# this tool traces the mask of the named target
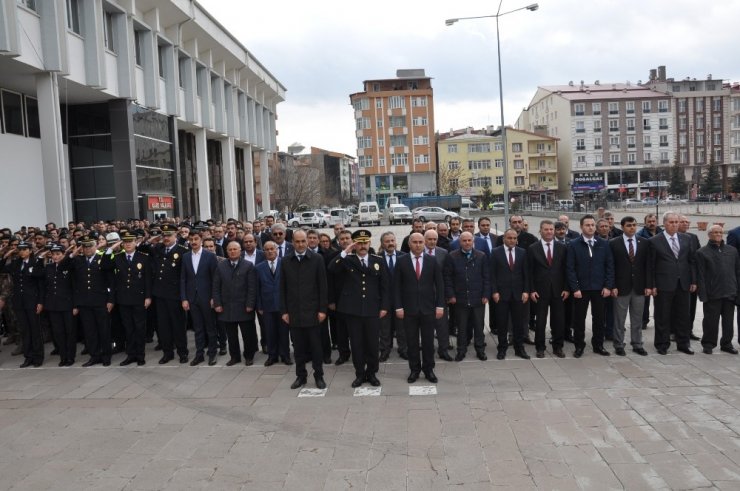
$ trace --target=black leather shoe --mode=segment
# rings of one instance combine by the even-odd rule
[[[697,341],[701,340],[701,338],[697,336],[692,332],[690,335],[690,339],[692,340],[696,340]]]
[[[241,360],[233,359],[232,357],[226,364],[226,366],[233,366],[240,363]]]
[[[303,386],[307,383],[307,381],[305,377],[297,377],[296,379],[291,386],[291,389],[297,389]]]
[[[221,348],[218,353],[221,356],[225,356],[227,353],[227,349],[225,348]]]
[[[190,366],[196,366],[205,361],[204,356],[202,355],[196,355],[192,361],[190,362]]]
[[[515,350],[515,354],[516,356],[526,360],[530,359],[530,357],[527,352],[523,349],[519,349],[521,350]]]
[[[67,366],[67,361],[65,360],[60,360],[60,362],[58,364],[59,367],[63,367]]]
[[[50,352],[50,356],[60,355],[59,354],[59,350],[56,348],[55,348]]]
[[[109,360],[105,360],[102,362],[102,366],[107,367],[111,365],[111,361]]]
[[[661,348],[657,349],[658,354],[663,355],[667,355],[668,351],[668,350],[664,348]]]
[[[264,366],[267,367],[274,365],[276,362],[276,360],[272,358],[268,358],[264,363]]]
[[[414,383],[418,380],[420,373],[421,372],[416,371],[412,371],[407,379],[407,382],[410,384]]]
[[[92,358],[82,365],[84,367],[90,367],[100,363],[100,360]]]
[[[487,360],[487,356],[485,352],[481,351],[476,353],[477,357],[477,358],[482,361],[486,361]]]
[[[283,360],[283,362],[284,364],[288,366],[293,365],[293,360],[289,357]]]
[[[251,358],[246,358],[245,361],[245,366],[252,366],[254,364],[254,360]]]
[[[593,348],[594,353],[597,354],[604,356],[610,356],[610,352],[603,348],[603,347]]]
[[[451,355],[445,350],[444,351],[440,351],[438,354],[440,359],[450,362],[454,360],[453,359]]]
[[[428,381],[435,384],[439,381],[433,370],[430,369],[430,370],[425,373],[425,376]]]
[[[352,388],[357,388],[361,386],[363,384],[364,380],[362,377],[356,377],[351,384]]]
[[[327,388],[327,386],[324,380],[323,376],[315,376],[315,382],[316,388],[321,389],[323,389],[322,390]]]
[[[561,358],[565,358],[565,354],[562,349],[563,348],[559,348],[554,350],[553,349],[553,353],[556,357]]]
[[[157,343],[154,348],[155,351],[161,351],[162,349],[162,347],[160,343]]]
[[[179,363],[183,364],[188,362],[188,355],[180,355],[179,358]]]
[[[544,358],[545,356],[545,352],[541,350],[536,352],[536,357],[540,359]]]
[[[731,346],[725,346],[720,348],[722,352],[725,352],[730,354],[737,355],[738,354],[738,350]]]
[[[136,359],[132,357],[128,357],[121,361],[119,365],[122,366],[127,366],[131,364],[136,362]]]
[[[159,361],[158,363],[161,364],[165,364],[174,359],[174,356],[172,355],[164,355]]]
[[[713,353],[713,349],[709,347],[704,347],[702,351],[704,354],[711,355]]]
[[[639,354],[637,355],[646,356],[648,355],[647,351],[643,348],[639,347],[641,348],[633,348],[632,352]]]
[[[581,347],[580,349],[576,349],[574,352],[574,358],[579,358],[583,356],[584,351]]]
[[[496,356],[497,360],[504,360],[506,357],[506,352],[504,351],[498,351]]]
[[[367,375],[366,380],[371,386],[376,387],[380,386],[381,384],[379,380],[374,373],[373,374]]]
[[[466,355],[463,353],[458,352],[455,357],[454,359],[456,362],[460,362],[461,361],[465,358]]]
[[[141,358],[142,359],[137,360],[137,366],[142,366],[146,364],[146,363],[145,359]]]
[[[33,367],[37,368],[41,367],[43,362],[40,362],[36,361],[38,362],[33,362],[32,365]]]
[[[624,348],[616,348],[615,351],[616,355],[621,356],[626,356],[626,352],[625,352]]]
[[[214,366],[216,363],[216,356],[214,355],[209,355],[208,360],[208,365],[210,366]]]
[[[25,359],[23,363],[20,366],[20,368],[26,368],[32,365],[32,363],[30,359]]]
[[[336,366],[340,366],[348,361],[349,361],[349,357],[348,357],[344,355],[340,355],[338,359],[336,360],[335,365]]]
[[[683,348],[678,348],[678,351],[688,355],[694,355],[694,351],[689,347],[681,347]]]

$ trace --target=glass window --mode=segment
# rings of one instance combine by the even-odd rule
[[[40,129],[38,107],[37,99],[28,96],[25,97],[26,105],[26,114],[27,136],[36,138],[40,138]]]
[[[2,91],[2,99],[4,128],[6,133],[21,135],[24,135],[24,125],[21,94],[19,94],[7,91]]]
[[[134,37],[135,47],[135,61],[136,65],[141,66],[143,65],[143,41],[144,35],[143,31],[135,30],[134,33],[135,39]]]
[[[66,0],[66,8],[67,24],[67,28],[77,34],[81,34],[80,18],[79,7],[79,0]]]
[[[116,52],[115,35],[113,17],[113,13],[108,11],[103,11],[103,18],[104,42],[106,49],[114,53]]]
[[[165,73],[166,49],[167,47],[163,45],[158,45],[158,71],[160,77],[165,78]]]

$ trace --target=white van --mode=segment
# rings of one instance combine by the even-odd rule
[[[351,226],[352,214],[349,210],[342,208],[333,208],[329,210],[330,217],[328,223],[331,227],[339,222],[345,226]]]
[[[374,225],[372,224],[380,225],[381,216],[377,202],[360,202],[358,208],[358,226],[364,226],[362,225],[367,224]]]
[[[478,206],[471,200],[467,198],[463,198],[461,202],[461,207],[460,214],[463,216],[469,216],[470,212],[479,211]]]

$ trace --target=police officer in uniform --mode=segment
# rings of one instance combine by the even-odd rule
[[[71,366],[75,363],[77,334],[76,324],[72,313],[73,305],[73,287],[71,265],[71,261],[66,255],[66,250],[60,244],[55,244],[50,247],[51,261],[44,268],[45,277],[43,309],[48,313],[53,336],[60,356],[59,367]]]
[[[41,259],[35,259],[31,257],[31,244],[21,241],[17,246],[18,256],[9,263],[0,265],[2,271],[9,273],[13,282],[13,306],[22,338],[23,353],[25,360],[19,367],[24,368],[32,365],[39,368],[42,364],[44,356],[39,315],[43,308],[43,263]],[[6,254],[6,258],[15,251],[11,250]]]
[[[387,315],[390,303],[390,297],[387,268],[383,259],[368,253],[371,236],[369,230],[357,230],[352,235],[352,243],[341,252],[332,262],[329,267],[330,272],[343,275],[343,284],[338,296],[337,311],[345,316],[351,344],[352,359],[356,377],[351,386],[355,388],[367,382],[374,386],[381,385],[376,375],[379,364],[379,341],[380,319]]]
[[[88,367],[101,363],[105,366],[109,366],[112,352],[110,319],[109,314],[113,307],[113,302],[110,289],[110,276],[101,266],[103,254],[95,248],[97,243],[94,237],[88,235],[81,238],[81,246],[70,254],[73,273],[74,291],[74,304],[73,315],[79,315],[83,327],[86,346],[90,358],[82,367]],[[79,255],[81,247],[82,255]]]
[[[126,357],[119,365],[126,366],[136,362],[138,366],[145,365],[146,311],[151,304],[152,291],[151,268],[148,254],[136,250],[136,235],[126,231],[121,240],[107,250],[103,264],[104,269],[111,272],[113,296],[119,312],[126,339]]]
[[[189,250],[177,243],[176,227],[166,224],[161,226],[162,235],[154,239],[154,244],[142,244],[139,249],[150,254],[153,265],[153,273],[152,294],[156,302],[158,335],[163,354],[158,364],[165,364],[174,359],[174,349],[177,348],[180,363],[188,363],[187,339],[184,312],[181,305],[180,294],[180,278],[183,255]]]

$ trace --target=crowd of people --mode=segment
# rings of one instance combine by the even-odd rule
[[[471,344],[478,359],[486,360],[485,313],[488,308],[489,329],[496,337],[496,359],[504,360],[511,345],[515,356],[529,360],[526,345],[534,345],[535,356],[543,359],[549,342],[553,356],[565,358],[565,342],[574,344],[573,358],[583,357],[586,346],[586,318],[591,313],[591,348],[596,355],[609,356],[608,341],[617,356],[625,356],[627,341],[636,355],[648,356],[643,340],[653,302],[655,324],[653,345],[657,353],[665,356],[674,341],[678,351],[692,355],[691,339],[700,340],[703,352],[710,355],[719,343],[722,352],[738,354],[733,344],[740,264],[737,247],[740,227],[730,232],[726,243],[721,225],[710,226],[705,245],[689,231],[690,221],[677,213],[664,213],[661,228],[654,213],[646,215],[640,227],[635,217],[625,215],[617,226],[613,213],[602,210],[596,215],[582,215],[577,233],[566,216],[540,220],[537,239],[522,216],[513,215],[503,235],[493,233],[489,217],[453,219],[448,223],[414,221],[410,233],[401,239],[389,230],[380,235],[378,253],[371,247],[372,233],[364,228],[351,232],[338,223],[331,234],[312,229],[291,229],[273,217],[252,221],[149,222],[138,220],[48,225],[43,229],[0,230],[0,306],[5,344],[17,344],[12,354],[23,357],[22,368],[44,364],[46,340],[54,343],[51,355],[60,357],[59,366],[74,366],[80,341],[85,367],[111,364],[113,354],[126,353],[120,365],[144,365],[147,342],[163,353],[158,361],[215,365],[219,356],[230,355],[226,365],[253,364],[258,351],[266,355],[264,366],[295,363],[295,389],[307,384],[309,361],[317,388],[326,388],[322,367],[333,362],[339,366],[351,360],[356,376],[351,386],[378,385],[379,364],[388,360],[394,350],[409,363],[409,384],[423,375],[436,384],[435,359],[463,361]],[[698,297],[704,309],[701,340],[692,333]],[[193,330],[195,353],[191,360],[187,330]]]

